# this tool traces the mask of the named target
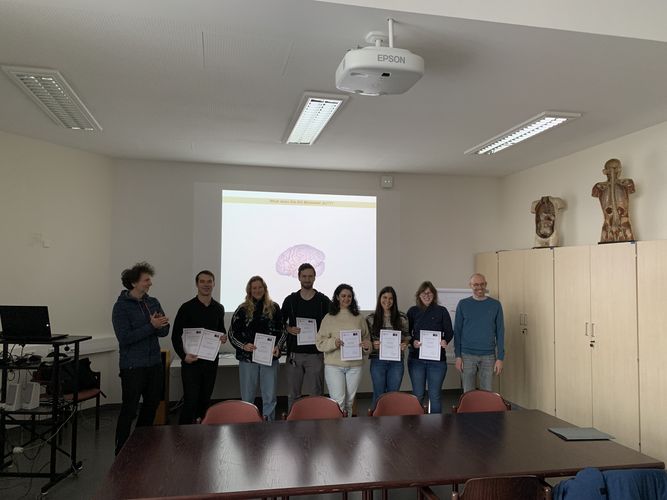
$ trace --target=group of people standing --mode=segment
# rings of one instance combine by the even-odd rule
[[[458,304],[454,330],[448,310],[439,304],[436,289],[430,281],[422,282],[415,294],[415,304],[405,313],[399,311],[396,292],[390,285],[380,291],[374,312],[365,317],[360,313],[353,287],[347,284],[339,284],[331,299],[314,288],[316,270],[310,263],[303,263],[298,270],[300,289],[285,298],[281,307],[271,300],[266,282],[259,276],[252,276],[246,286],[245,300],[233,314],[228,335],[224,325],[224,307],[212,298],[215,276],[206,269],[195,276],[197,296],[182,305],[175,318],[172,335],[174,349],[182,361],[181,371],[184,399],[179,424],[194,423],[203,417],[210,403],[218,367],[218,359],[207,361],[184,351],[183,330],[187,328],[204,328],[222,333],[220,343],[231,341],[239,364],[240,393],[243,401],[254,402],[258,387],[262,397],[262,413],[269,421],[275,418],[279,361],[282,352],[288,353],[285,367],[288,389],[288,406],[303,395],[323,395],[325,379],[331,397],[351,416],[365,358],[370,358],[370,370],[373,386],[372,408],[383,393],[400,390],[406,358],[414,395],[424,404],[427,390],[431,413],[441,413],[441,389],[447,370],[445,347],[455,339],[456,369],[462,372],[465,391],[474,389],[478,372],[482,389],[491,390],[492,376],[502,371],[504,334],[502,308],[498,301],[486,296],[486,282],[483,275],[474,274],[469,282],[474,294]],[[123,290],[114,306],[112,320],[119,343],[122,404],[116,431],[116,454],[120,451],[129,434],[141,396],[143,403],[136,426],[152,424],[159,401],[162,376],[158,337],[168,336],[169,322],[158,300],[148,295],[154,270],[148,263],[140,263],[122,273]],[[400,360],[389,361],[380,357],[380,330],[400,332]],[[253,361],[253,353],[257,348],[254,336],[259,333],[275,337],[272,362],[261,364]],[[341,331],[360,331],[359,345],[364,356],[360,359],[343,359]],[[420,354],[423,333],[440,333],[440,359],[424,359]],[[315,321],[316,333],[314,341],[300,341],[304,324]]]

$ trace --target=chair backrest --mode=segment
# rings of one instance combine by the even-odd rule
[[[482,478],[471,479],[466,482],[462,494],[452,493],[452,499],[469,500],[486,500],[490,499],[499,500],[514,500],[518,499],[527,500],[551,500],[552,496],[552,490],[550,486],[541,479],[534,476],[514,476],[510,477]]]
[[[336,402],[332,399],[322,396],[306,396],[294,401],[286,420],[330,419],[343,418],[344,414]]]
[[[482,390],[474,390],[465,393],[460,397],[458,405],[453,408],[453,413],[488,412],[503,411],[507,411],[511,409],[511,405],[501,397],[498,393]]]
[[[237,400],[229,400],[215,404],[208,409],[201,424],[226,424],[241,423],[262,422],[263,418],[260,412],[254,404]]]
[[[391,392],[381,395],[378,399],[375,408],[372,413],[372,416],[390,416],[413,415],[424,415],[424,410],[419,401],[413,394],[400,392]]]

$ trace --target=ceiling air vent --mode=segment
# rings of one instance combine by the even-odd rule
[[[101,131],[102,127],[92,115],[61,74],[57,70],[9,66],[2,66],[3,71],[52,119],[59,125],[72,130]]]

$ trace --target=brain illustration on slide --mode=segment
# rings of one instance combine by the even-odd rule
[[[325,253],[316,248],[307,244],[298,244],[290,247],[283,251],[278,257],[276,261],[276,271],[281,275],[294,277],[298,277],[298,268],[303,263],[310,263],[315,269],[317,276],[323,276],[325,268]]]

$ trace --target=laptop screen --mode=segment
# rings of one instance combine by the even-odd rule
[[[1,330],[5,338],[24,338],[47,339],[51,338],[51,331],[48,310],[47,306],[22,306],[4,305],[0,307],[0,316]]]

